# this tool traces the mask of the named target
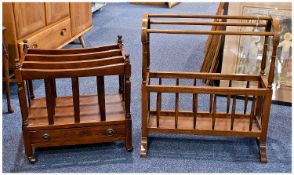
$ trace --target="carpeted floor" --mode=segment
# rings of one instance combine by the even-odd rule
[[[139,151],[141,135],[141,106],[140,88],[141,82],[141,43],[140,39],[141,27],[141,18],[144,12],[161,13],[179,13],[214,14],[217,8],[218,3],[181,3],[171,9],[165,7],[134,5],[123,3],[109,3],[101,11],[93,14],[93,29],[84,36],[88,46],[94,46],[115,43],[117,34],[123,34],[126,51],[131,54],[132,74],[132,90],[131,109],[133,121],[133,143],[134,149],[132,153],[127,152],[121,142],[46,149],[37,149],[38,162],[33,165],[29,164],[24,155],[23,143],[21,131],[21,115],[18,101],[16,85],[12,85],[12,102],[15,113],[7,115],[6,98],[4,94],[2,102],[3,114],[3,172],[9,172],[264,172],[291,172],[291,111],[292,107],[276,105],[272,105],[268,134],[267,149],[268,163],[262,165],[259,161],[258,150],[254,139],[241,138],[198,136],[176,135],[158,135],[152,134],[149,140],[149,153],[147,158],[143,159],[139,157]],[[151,68],[157,70],[168,70],[195,71],[199,70],[202,61],[204,45],[207,37],[203,36],[163,35],[154,35],[151,41]],[[81,78],[81,93],[95,93],[96,89],[94,78]],[[70,81],[61,79],[57,81],[58,95],[67,95],[71,93]],[[116,91],[117,78],[109,76],[106,80],[106,91]],[[44,96],[44,86],[42,81],[34,81],[35,92],[36,96]],[[183,95],[181,99],[180,108],[189,108],[191,99]],[[172,109],[174,97],[165,96],[167,103],[162,107]],[[200,108],[207,109],[208,105],[205,95],[198,100],[202,103]],[[66,47],[80,47],[74,45]]]

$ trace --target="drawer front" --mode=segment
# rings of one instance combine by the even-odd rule
[[[31,48],[46,49],[56,49],[62,45],[69,40],[70,40],[71,36],[71,28],[70,19],[68,18],[63,21],[39,33],[27,39],[29,44],[30,49]]]
[[[55,146],[66,145],[85,144],[90,143],[109,142],[123,139],[125,136],[125,126],[123,125],[109,125],[107,126],[103,126],[83,127],[79,128],[57,129],[44,130],[30,131],[30,135],[31,143],[36,145],[39,146]]]

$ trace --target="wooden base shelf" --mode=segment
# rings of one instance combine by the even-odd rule
[[[101,118],[99,108],[97,95],[91,95],[89,96],[80,96],[80,123],[87,123],[89,124],[101,122]],[[54,123],[55,127],[65,125],[75,124],[74,117],[74,110],[73,101],[72,97],[58,97],[56,102],[56,106],[55,110],[56,112],[54,118]],[[125,121],[125,111],[123,107],[124,103],[120,94],[106,94],[105,97],[106,118],[105,122],[116,121]],[[48,126],[48,117],[46,103],[46,98],[37,98],[32,100],[30,109],[29,110],[29,128],[34,127]]]
[[[216,118],[215,122],[215,126],[214,130],[217,131],[226,131],[245,132],[249,132],[249,126],[248,128],[250,121],[249,117],[247,114],[248,118],[235,118],[234,121],[234,126],[232,131],[231,128],[231,118],[227,117],[222,117]],[[212,130],[212,119],[213,118],[209,117],[209,113],[202,113],[205,115],[202,115],[198,113],[198,116],[196,122],[197,124],[195,130],[201,130],[205,131]],[[173,116],[161,115],[159,117],[159,129],[176,129],[175,126],[175,117]],[[193,116],[187,116],[179,115],[178,118],[178,125],[177,129],[182,130],[193,130],[193,120]],[[153,114],[154,115],[151,114],[149,119],[148,122],[148,128],[157,128],[157,122],[156,118],[157,116]],[[260,133],[261,131],[258,126],[255,122],[253,122],[252,129],[250,132]]]

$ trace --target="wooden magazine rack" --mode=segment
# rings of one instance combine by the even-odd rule
[[[199,15],[161,14],[149,14],[145,13],[143,17],[142,26],[142,43],[143,47],[142,74],[142,138],[140,155],[144,158],[147,154],[148,135],[150,133],[194,134],[199,135],[224,136],[252,137],[256,139],[258,144],[261,162],[267,163],[266,148],[266,142],[268,125],[270,113],[273,80],[277,47],[279,43],[279,24],[276,18],[268,16],[221,16]],[[236,35],[259,36],[265,37],[259,75],[250,75],[190,72],[173,72],[151,71],[149,67],[150,63],[150,34],[187,34],[210,35]],[[253,27],[264,28],[264,31],[231,31],[217,30],[213,31],[195,30],[174,30],[162,29],[169,25],[199,25],[222,26],[239,26],[240,28]],[[175,110],[161,110],[163,92],[175,94]],[[179,111],[179,94],[191,94],[192,98],[192,111]],[[228,82],[228,87],[197,86],[196,80],[204,80],[219,80]],[[197,104],[204,101],[198,101],[198,96],[204,94],[208,95],[209,107],[209,111],[200,111]],[[265,71],[268,49],[272,50],[271,60],[268,77],[265,76]],[[222,112],[218,111],[217,107],[220,102],[219,98],[226,98],[228,102],[219,105],[226,105],[226,111]],[[156,109],[151,109],[150,104],[150,93],[156,93]],[[232,87],[233,81],[242,81],[247,87]],[[242,22],[225,22],[216,20],[211,23],[211,19],[229,19],[238,20]],[[176,80],[174,85],[166,85],[162,83],[164,79],[172,79]],[[182,85],[179,83],[181,79],[190,80],[190,85]],[[236,105],[244,106],[244,112],[236,112]],[[210,22],[185,20],[178,19],[206,19]],[[238,96],[244,97],[241,104],[236,102]],[[160,29],[151,28],[156,24],[160,24]],[[154,18],[164,18],[164,20],[158,20]],[[174,22],[171,18],[177,18]],[[154,83],[154,78],[158,83]]]
[[[131,84],[130,80],[131,70],[129,55],[125,55],[123,51],[122,37],[119,35],[117,44],[93,48],[77,49],[46,50],[34,49],[27,49],[27,45],[25,42],[25,55],[21,64],[17,64],[16,77],[18,85],[18,91],[22,117],[22,123],[25,153],[30,162],[34,163],[36,159],[33,152],[34,148],[45,147],[110,142],[120,140],[124,141],[126,149],[131,152],[132,148],[132,124],[130,110],[130,98]],[[95,76],[97,81],[97,95],[87,95],[81,96],[79,93],[79,77],[88,77]],[[44,79],[46,96],[39,98],[30,96],[29,86],[27,82],[36,79]],[[56,89],[56,78],[71,78],[72,96],[57,96]],[[104,86],[104,76],[109,76],[112,75],[119,75],[119,93],[115,94],[106,94]]]

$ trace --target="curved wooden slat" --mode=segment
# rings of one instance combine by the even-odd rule
[[[92,52],[99,52],[109,50],[117,49],[119,48],[118,45],[109,45],[105,46],[89,48],[83,48],[65,49],[32,49],[28,49],[28,54],[45,54],[54,55],[71,54],[87,53]]]
[[[74,61],[55,62],[51,61],[25,61],[22,66],[22,68],[37,69],[64,69],[73,68],[71,69],[80,68],[92,67],[103,66],[113,64],[123,63],[125,61],[124,60],[123,56],[119,56],[115,57],[111,57],[103,59],[98,59]]]
[[[32,54],[27,54],[25,57],[25,61],[50,61],[54,62],[63,61],[77,61],[91,59],[98,59],[116,56],[121,56],[121,50],[119,49],[114,49],[116,50],[111,50],[99,52],[87,53],[75,54],[57,55],[50,55]]]
[[[54,78],[78,77],[93,76],[115,75],[123,74],[124,72],[124,64],[115,64],[113,65],[101,66],[89,68],[71,69],[21,69],[22,76],[23,80],[39,79]]]

